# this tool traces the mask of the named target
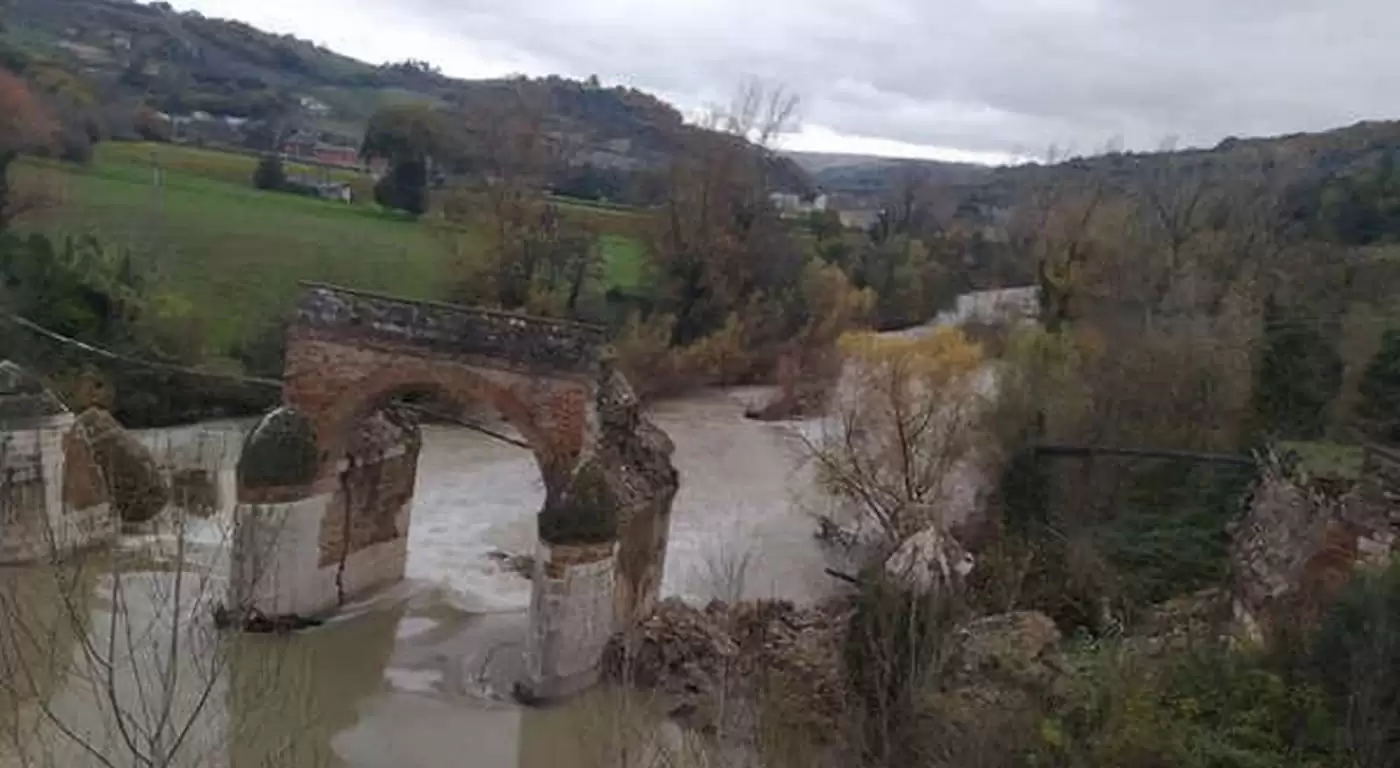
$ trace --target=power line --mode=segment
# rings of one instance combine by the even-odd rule
[[[522,449],[533,451],[533,447],[528,443],[465,420],[423,407],[405,403],[395,403],[396,407],[404,408],[424,416],[448,422],[452,424],[484,435]]]
[[[224,380],[268,388],[282,389],[284,383],[279,380],[208,371],[138,358],[122,354],[60,334],[13,313],[0,312],[0,319],[4,319],[54,342],[78,349],[88,354],[111,361],[144,368],[178,374]],[[513,446],[533,451],[533,447],[527,443],[471,422],[417,406],[401,403],[398,405],[421,415],[448,422],[452,424],[484,435]]]
[[[1252,467],[1258,464],[1253,458],[1241,455],[1162,449],[1142,449],[1105,446],[1045,444],[1037,444],[1032,448],[1038,456],[1081,457],[1109,456],[1166,459],[1205,463]]]
[[[18,315],[6,312],[0,312],[0,317],[52,341],[81,350],[88,354],[111,361],[149,369],[198,377],[220,379],[271,388],[281,389],[282,382],[277,380],[202,370],[184,366],[147,360],[122,354],[57,333]]]

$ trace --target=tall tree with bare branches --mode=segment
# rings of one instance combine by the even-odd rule
[[[0,233],[6,229],[15,216],[22,212],[23,203],[15,197],[10,174],[12,166],[22,153],[47,145],[54,139],[57,127],[23,80],[0,68]]]
[[[973,457],[982,402],[977,380],[982,353],[957,330],[944,328],[918,338],[890,338],[869,334],[852,334],[841,341],[848,369],[829,406],[829,423],[818,436],[804,439],[805,453],[814,466],[819,485],[846,508],[850,525],[863,531],[877,542],[876,551],[887,555],[910,536],[933,524],[945,529],[963,522],[958,498],[967,477],[958,471]]]
[[[768,161],[772,142],[795,126],[797,99],[781,89],[767,89],[752,83],[742,88],[728,109],[713,109],[694,127],[683,128],[678,140],[681,146],[669,172],[667,201],[660,215],[654,246],[669,299],[669,309],[676,318],[672,343],[684,346],[723,326],[729,314],[756,296],[772,300],[776,291],[793,286],[804,261],[769,205]]]

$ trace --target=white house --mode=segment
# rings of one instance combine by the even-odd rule
[[[788,192],[774,192],[769,195],[771,203],[783,217],[798,217],[808,215],[814,212],[822,212],[828,209],[828,197],[824,194],[820,194],[809,200],[796,193]]]

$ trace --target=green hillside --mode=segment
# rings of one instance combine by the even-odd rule
[[[441,222],[412,222],[368,205],[353,205],[256,190],[249,183],[256,161],[254,157],[185,147],[110,142],[99,145],[93,164],[83,167],[36,159],[24,161],[19,183],[44,188],[57,204],[22,221],[23,227],[60,236],[94,234],[107,243],[129,248],[154,267],[165,289],[188,304],[212,355],[221,355],[267,331],[290,308],[300,280],[327,281],[421,298],[443,298],[453,283],[454,249],[472,250],[475,236],[469,231],[440,232]],[[607,280],[626,291],[637,288],[645,248],[626,228],[635,229],[636,216],[582,208],[566,215],[589,215],[601,230]],[[155,186],[151,157],[160,159],[164,183]]]

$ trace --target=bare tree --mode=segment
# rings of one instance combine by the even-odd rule
[[[721,522],[714,527],[715,533],[710,540],[710,550],[702,560],[696,577],[711,599],[729,603],[737,602],[745,598],[749,574],[756,552],[750,527],[744,519],[748,516],[741,507],[730,520]]]
[[[815,468],[819,485],[845,506],[851,522],[866,535],[874,535],[877,553],[886,557],[910,536],[933,524],[946,528],[960,523],[971,477],[965,473],[976,448],[982,399],[978,378],[980,351],[957,330],[941,329],[921,338],[885,338],[864,334],[843,339],[848,368],[830,403],[828,420],[818,437],[804,438],[805,452]]]
[[[189,494],[184,507],[169,506],[154,520],[127,534],[120,546],[69,552],[57,532],[48,527],[49,562],[14,571],[0,586],[0,697],[0,755],[10,752],[23,768],[86,765],[120,768],[227,765],[236,746],[256,743],[265,765],[318,765],[324,758],[317,746],[298,743],[299,728],[284,719],[298,715],[287,711],[275,731],[260,712],[276,700],[271,691],[287,692],[302,684],[298,670],[281,667],[279,647],[241,633],[220,630],[214,616],[226,593],[226,559],[230,548],[231,520],[210,507],[211,494]],[[5,514],[34,516],[43,510],[11,509]],[[260,666],[277,667],[277,675],[249,673]],[[234,702],[259,702],[251,711]]]
[[[0,71],[0,231],[4,231],[14,218],[36,206],[44,198],[24,193],[15,193],[10,176],[12,166],[22,153],[51,143],[57,132],[57,126],[32,93],[24,81],[5,71]]]
[[[744,138],[760,148],[770,148],[780,137],[797,129],[800,98],[780,85],[767,85],[756,79],[751,79],[740,86],[726,111],[711,114],[702,124],[710,123],[706,127]]]
[[[579,149],[581,137],[554,128],[549,121],[550,111],[544,87],[518,80],[500,85],[479,103],[469,104],[461,117],[465,161],[471,180],[444,208],[448,218],[459,227],[452,235],[461,238],[460,226],[477,222],[489,236],[483,259],[472,236],[465,250],[472,253],[458,292],[463,300],[515,309],[524,307],[538,313],[576,315],[587,283],[600,278],[602,261],[597,231],[569,220],[545,196],[551,174],[571,164]]]

